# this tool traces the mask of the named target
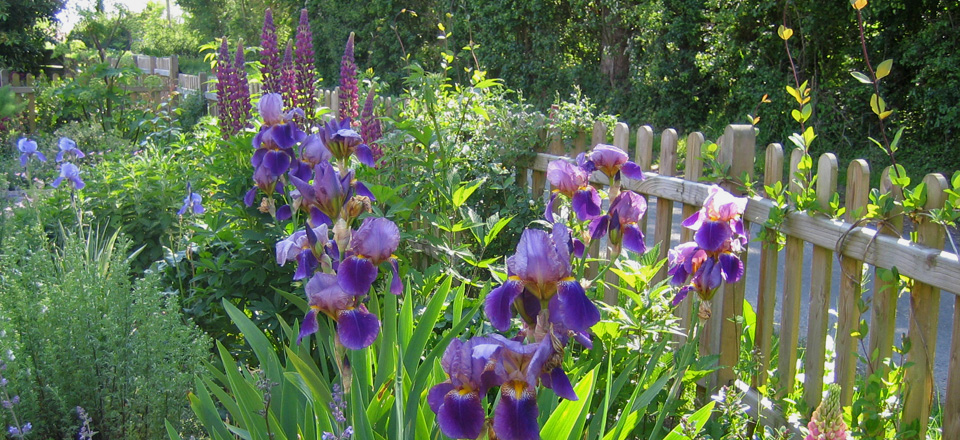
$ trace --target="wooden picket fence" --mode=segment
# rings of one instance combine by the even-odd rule
[[[753,390],[766,382],[767,371],[776,367],[779,378],[779,397],[794,387],[800,340],[801,280],[810,277],[810,312],[808,318],[803,366],[805,377],[803,397],[810,412],[821,402],[831,291],[831,271],[836,258],[842,268],[835,339],[836,362],[832,381],[842,386],[841,404],[851,405],[860,351],[854,333],[860,331],[861,272],[864,264],[886,269],[896,268],[901,275],[913,278],[908,339],[913,343],[906,359],[905,400],[901,427],[918,421],[920,429],[913,438],[925,438],[932,406],[936,338],[941,290],[957,292],[960,285],[960,262],[957,255],[942,251],[945,239],[944,229],[931,221],[917,224],[918,242],[900,239],[902,220],[877,231],[861,227],[853,213],[865,211],[870,189],[869,168],[865,160],[852,160],[847,171],[845,221],[791,210],[779,228],[786,236],[785,261],[780,261],[775,241],[751,242],[750,246],[761,245],[759,273],[745,273],[740,282],[723,286],[712,301],[712,316],[706,324],[701,340],[702,355],[719,355],[719,370],[706,384],[709,390],[721,385],[739,385],[741,389]],[[705,172],[700,152],[707,144],[702,133],[690,133],[686,140],[686,156],[681,176],[677,172],[678,133],[670,128],[661,134],[658,173],[652,171],[654,132],[649,125],[633,131],[621,122],[613,128],[613,144],[628,152],[630,137],[636,136],[635,160],[647,173],[644,181],[624,179],[623,188],[657,199],[652,244],[660,244],[660,258],[666,258],[668,249],[680,243],[671,240],[674,205],[680,204],[683,219],[700,209],[709,185],[700,181]],[[868,367],[870,372],[883,368],[882,361],[893,353],[898,284],[875,278],[867,352],[880,354]],[[720,163],[730,167],[726,179],[718,183],[733,194],[743,194],[739,175],[753,176],[756,149],[754,128],[748,125],[730,125],[718,141]],[[756,310],[755,349],[762,365],[749,384],[737,381],[732,367],[738,359],[743,328],[734,318],[742,315],[747,277],[759,277]],[[942,415],[944,439],[960,439],[960,296],[955,297],[950,358],[935,361],[951,363]],[[597,122],[589,146],[582,135],[569,153],[558,135],[549,136],[531,168],[533,196],[548,197],[547,163],[565,156],[569,159],[599,143],[607,143],[607,127]],[[826,207],[837,188],[838,163],[834,154],[827,153],[818,158],[816,192],[820,205]],[[795,179],[783,180],[784,151],[779,144],[770,144],[764,151],[765,186],[781,181],[794,191],[799,190]],[[941,174],[930,174],[923,179],[927,186],[926,209],[942,208],[948,183]],[[747,223],[765,224],[774,205],[769,199],[751,197],[743,217]],[[782,319],[779,323],[779,361],[771,366],[778,277],[784,277]],[[813,244],[811,272],[803,273],[804,242]],[[690,323],[690,299],[676,309],[684,327]],[[795,175],[803,152],[794,149],[789,158],[790,177]],[[607,178],[597,171],[590,180],[598,185],[608,185]],[[883,174],[881,191],[891,192],[887,169]],[[679,242],[692,241],[692,230],[682,230]],[[601,249],[593,248],[594,255],[602,255]],[[747,252],[741,254],[746,268]]]

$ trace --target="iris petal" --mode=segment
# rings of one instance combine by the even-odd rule
[[[443,403],[444,398],[446,394],[455,389],[451,382],[443,382],[432,387],[428,394],[428,403],[431,409],[434,413],[438,412],[440,407]]]
[[[744,268],[741,260],[736,255],[724,253],[719,256],[719,265],[722,271],[725,282],[732,283],[739,281],[744,272]]]
[[[621,173],[625,176],[632,179],[639,180],[643,180],[644,176],[641,167],[635,163],[631,161],[627,161],[621,168]]]
[[[563,323],[570,329],[576,331],[585,331],[600,321],[600,313],[596,306],[586,295],[583,289],[578,282],[574,281],[559,282],[558,297]]]
[[[644,237],[637,223],[632,223],[624,226],[623,231],[623,247],[638,254],[642,254],[647,251],[644,242]]]
[[[317,332],[319,328],[317,317],[318,312],[317,309],[311,308],[304,317],[297,340],[297,344],[300,344],[303,338]]]
[[[380,321],[376,316],[368,312],[362,305],[358,308],[341,312],[338,316],[338,333],[340,340],[344,347],[354,350],[358,350],[370,346],[376,339],[380,331]]]
[[[732,231],[728,223],[724,222],[715,222],[709,221],[703,223],[700,228],[695,234],[694,239],[700,248],[708,252],[714,252],[720,249],[723,245],[732,235]]]
[[[449,437],[459,439],[475,439],[479,437],[483,429],[485,420],[485,414],[479,394],[475,392],[463,393],[453,391],[446,394],[437,414],[437,421],[442,432]]]
[[[337,275],[338,283],[343,291],[355,296],[360,296],[367,293],[377,277],[378,271],[377,267],[368,259],[355,256],[350,256],[340,263]]]
[[[549,222],[554,223],[555,219],[553,215],[554,203],[559,193],[555,192],[551,194],[551,195],[545,208],[544,214],[544,218]]]
[[[355,154],[361,163],[368,166],[373,167],[375,166],[375,160],[372,151],[368,145],[364,144],[361,144],[356,147]]]
[[[511,381],[501,386],[501,399],[494,413],[493,427],[498,440],[540,440],[539,429],[537,418],[539,414],[536,399],[536,394],[524,381]]]
[[[586,189],[579,190],[573,195],[572,202],[572,207],[577,216],[578,220],[585,221],[599,216],[601,211],[599,194],[595,188],[589,187]]]
[[[551,389],[559,396],[565,399],[574,401],[578,400],[578,396],[576,394],[568,377],[562,368],[556,367],[543,377],[544,385]]]
[[[509,280],[490,292],[485,300],[484,311],[493,326],[501,331],[507,331],[510,327],[510,320],[512,316],[511,308],[515,299],[523,290],[523,283],[515,280]]]

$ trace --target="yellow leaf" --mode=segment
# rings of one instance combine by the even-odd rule
[[[851,5],[857,10],[862,10],[867,4],[867,0],[851,0]]]
[[[769,96],[768,94],[764,94],[761,100],[761,102],[767,103],[771,103],[772,102],[769,98]]]
[[[802,105],[807,103],[810,102],[811,98],[812,97],[806,96],[801,102]]]
[[[887,59],[881,63],[878,67],[876,71],[876,76],[878,80],[883,78],[890,74],[893,64],[893,59]]]
[[[791,112],[792,117],[798,122],[802,123],[805,121],[801,112],[795,109]]]
[[[879,114],[879,118],[882,120],[885,119],[893,113],[892,109]]]
[[[754,117],[753,120],[753,125],[756,125],[760,120],[760,118],[758,117]]]
[[[445,28],[443,24],[442,23],[438,23],[438,25],[437,25],[440,31],[445,31]]]
[[[799,91],[796,89],[788,85],[787,87],[786,85],[786,91],[799,102],[801,101],[801,97]]]
[[[789,39],[793,34],[793,30],[783,25],[780,25],[778,29],[778,33],[779,37],[785,41]]]
[[[883,112],[880,110],[879,103],[879,96],[876,94],[871,95],[870,104],[872,110],[875,114],[879,115]]]

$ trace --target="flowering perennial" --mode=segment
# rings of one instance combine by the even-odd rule
[[[268,8],[264,14],[264,21],[261,34],[261,71],[264,93],[280,93],[282,89],[281,84],[281,69],[282,67],[275,26],[273,19],[272,10]]]
[[[342,58],[341,62],[339,96],[339,117],[341,120],[349,118],[356,119],[359,115],[359,109],[357,75],[357,67],[354,57],[354,34],[352,31],[348,38]]]

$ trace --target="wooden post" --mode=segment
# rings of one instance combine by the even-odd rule
[[[26,111],[29,118],[28,124],[32,133],[36,130],[36,93],[35,84],[36,80],[33,74],[27,76],[26,86],[33,88],[28,94],[28,102]]]
[[[859,305],[861,297],[861,276],[864,262],[840,254],[841,275],[838,302],[838,320],[836,338],[836,346],[837,360],[835,370],[834,382],[841,386],[841,406],[849,406],[852,402],[859,348],[851,334],[859,329],[860,314]],[[853,225],[864,216],[870,189],[869,165],[862,159],[852,160],[848,168],[845,207],[845,220]]]
[[[179,73],[179,64],[177,55],[171,55],[169,58],[169,74],[170,78],[176,78]]]
[[[198,76],[198,91],[201,95],[205,95],[207,91],[208,86],[207,85],[207,74],[205,73],[200,73]]]
[[[703,134],[699,132],[695,132],[688,135],[686,147],[686,152],[684,171],[684,179],[688,181],[696,182],[700,179],[702,172],[701,150],[705,140]],[[683,330],[689,329],[691,322],[691,315],[692,299],[690,294],[674,309],[674,314],[680,318],[680,324]],[[682,208],[682,219],[686,219],[699,211],[700,206],[692,204],[685,204]],[[694,231],[687,228],[681,228],[680,243],[688,242],[693,240]],[[685,335],[675,335],[674,339],[678,344],[683,342],[687,339]]]
[[[900,427],[902,431],[910,430],[913,423],[920,423],[915,435],[906,438],[925,439],[927,431],[933,395],[933,367],[935,355],[940,294],[940,289],[924,283],[915,282],[911,294],[911,305],[910,324],[908,335],[911,347],[907,355],[907,363],[913,363],[906,369],[902,421]],[[944,190],[949,187],[945,178],[939,174],[928,174],[923,181],[926,185],[927,200],[924,208],[928,210],[941,208],[945,200]],[[935,249],[942,249],[945,237],[942,226],[927,220],[922,220],[917,227],[918,237],[917,242]]]
[[[884,280],[890,275],[890,270],[876,267],[874,277],[874,292],[871,307],[871,327],[869,331],[868,359],[870,359],[870,372],[882,371],[885,373],[888,369],[883,360],[891,357],[895,334],[896,324],[896,305],[899,294],[899,280],[895,279]],[[889,236],[899,236],[903,229],[902,205],[897,204],[891,218],[885,221],[878,229],[878,234]],[[880,192],[887,194],[891,194],[896,201],[902,200],[902,192],[900,188],[893,185],[890,178],[892,167],[888,167],[881,173]]]
[[[720,369],[717,373],[718,386],[730,385],[736,378],[733,368],[738,362],[742,326],[733,319],[737,316],[742,316],[746,273],[740,279],[737,283],[723,285],[722,308],[720,313],[714,312],[710,320],[720,320],[721,331],[720,336],[719,365]],[[744,195],[743,186],[749,182],[739,182],[740,176],[746,175],[748,180],[753,177],[755,152],[755,131],[753,125],[727,125],[724,135],[727,139],[728,153],[722,156],[729,157],[730,173],[733,181],[725,185],[727,191],[734,195]],[[748,252],[745,245],[740,257],[746,268]],[[749,224],[744,220],[744,229],[749,232]]]
[[[782,398],[793,390],[796,370],[797,350],[799,339],[799,325],[801,301],[802,273],[804,247],[803,240],[788,235],[786,238],[785,251],[783,295],[782,318],[780,333],[779,347],[778,374],[781,380],[776,396]],[[804,154],[802,149],[797,148],[791,152],[789,172],[789,188],[791,192],[797,192],[801,189],[794,175],[798,172],[798,166]]]
[[[655,221],[654,243],[660,245],[658,259],[666,259],[669,250],[672,231],[673,201],[665,198],[657,197],[657,217]],[[659,175],[664,176],[674,176],[676,167],[677,159],[678,133],[671,128],[663,131],[661,138],[661,145]],[[653,278],[651,284],[657,284],[666,277],[667,266],[663,266]]]
[[[628,153],[629,155],[629,141],[630,129],[628,125],[622,122],[618,122],[614,127],[613,141],[613,145]]]
[[[814,246],[813,250],[810,283],[810,303],[808,319],[806,350],[804,361],[805,380],[803,393],[808,409],[807,416],[818,406],[822,398],[826,336],[828,332],[829,310],[831,303],[831,286],[833,262],[832,249],[818,246]],[[836,192],[838,168],[837,159],[832,153],[826,153],[820,156],[818,163],[816,190],[817,200],[821,208],[828,208],[831,197]]]
[[[607,144],[607,128],[605,124],[600,121],[595,121],[593,128],[591,142],[591,148],[592,148],[599,144]]]
[[[9,81],[8,77],[10,73],[10,71],[5,69],[0,69],[0,87],[3,87],[9,84]]]
[[[151,74],[155,74],[156,66],[156,57],[150,55],[149,59],[148,70],[146,73]]]
[[[776,292],[778,275],[779,245],[777,238],[777,232],[771,228],[766,228],[766,239],[761,244],[761,258],[758,288],[757,314],[754,345],[758,355],[760,366],[758,373],[753,377],[752,384],[755,387],[765,384],[771,356],[771,349],[777,296]],[[764,186],[772,186],[782,181],[783,170],[783,150],[779,144],[770,144],[767,148],[765,156],[764,181]]]

